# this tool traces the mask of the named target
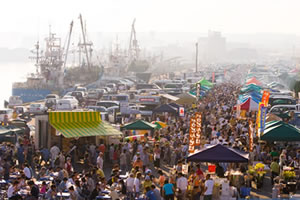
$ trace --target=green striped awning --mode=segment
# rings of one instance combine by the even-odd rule
[[[100,136],[114,136],[123,134],[108,123],[101,120],[100,113],[98,112],[49,112],[49,120],[51,125],[58,131],[63,134],[64,137],[68,138],[77,137]]]

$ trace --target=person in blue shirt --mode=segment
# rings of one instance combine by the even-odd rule
[[[146,187],[146,199],[149,200],[156,200],[155,194],[154,193],[151,189],[150,187]]]
[[[50,156],[50,152],[47,148],[43,148],[43,149],[39,151],[42,153],[42,161],[45,161],[47,163],[49,160]]]
[[[165,200],[174,200],[174,194],[175,190],[173,184],[169,183],[168,180],[165,180],[165,183],[163,187],[163,193]]]

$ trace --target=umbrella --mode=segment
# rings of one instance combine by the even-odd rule
[[[159,129],[167,127],[167,124],[163,123],[165,122],[158,121],[154,121],[151,123],[157,125],[157,129]]]

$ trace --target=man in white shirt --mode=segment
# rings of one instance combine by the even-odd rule
[[[179,188],[181,192],[180,194],[181,198],[179,199],[185,199],[187,187],[188,185],[188,181],[186,177],[184,177],[182,173],[179,173],[179,178],[177,180],[176,184],[178,188],[178,190]]]
[[[103,155],[102,152],[100,152],[98,157],[97,158],[97,166],[99,169],[103,169],[103,157],[102,159]]]
[[[135,197],[139,197],[140,193],[140,189],[141,183],[140,178],[141,180],[141,173],[137,173],[136,178],[134,180],[134,184],[133,182],[134,186]]]
[[[13,197],[17,197],[15,198],[17,199],[19,195],[17,193],[17,188],[19,183],[18,181],[14,181],[12,185],[10,185],[7,191],[7,196],[9,199]]]
[[[23,171],[27,179],[31,179],[32,178],[32,174],[28,164],[25,164],[25,169],[24,167]]]
[[[55,143],[54,145],[50,150],[51,155],[52,167],[54,167],[54,165],[55,161],[58,156],[60,152],[60,150],[56,145]]]
[[[213,191],[214,181],[210,178],[210,174],[209,173],[206,177],[204,193],[204,200],[212,200],[212,195]]]
[[[127,178],[126,183],[127,192],[130,194],[131,192],[131,195],[134,191],[133,187],[134,189],[134,174],[131,173],[129,177]]]

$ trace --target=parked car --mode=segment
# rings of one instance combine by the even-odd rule
[[[12,119],[13,114],[13,110],[11,109],[0,109],[0,121],[4,121],[7,120],[7,121],[11,119]]]
[[[16,106],[15,109],[17,114],[23,114],[29,111],[28,110],[25,106]]]
[[[102,106],[106,108],[109,108],[115,106],[120,107],[120,103],[116,101],[101,101],[97,102],[96,106]]]
[[[44,104],[38,103],[33,103],[35,104],[30,104],[29,111],[30,114],[42,114],[47,112],[47,109]]]
[[[110,83],[106,84],[106,88],[107,87],[111,89],[111,92],[115,93],[117,90],[117,85],[114,83]]]
[[[58,99],[54,98],[48,98],[50,99],[46,99],[45,104],[45,105],[48,109],[55,110],[57,102]]]
[[[87,92],[87,88],[85,87],[76,87],[76,91],[80,91],[86,93]]]
[[[85,93],[82,91],[76,91],[72,92],[71,96],[75,97],[78,101],[80,105],[81,104],[84,102],[85,98]]]
[[[61,99],[72,99],[77,100],[75,97],[71,96],[65,96]]]
[[[46,99],[59,99],[59,96],[55,94],[48,94],[46,97]]]
[[[60,99],[59,101],[58,99],[56,106],[56,110],[71,110],[75,109],[74,110],[79,108],[79,105],[78,100],[74,99]]]

